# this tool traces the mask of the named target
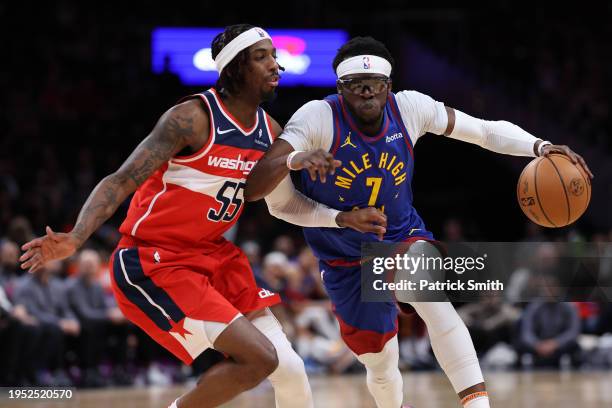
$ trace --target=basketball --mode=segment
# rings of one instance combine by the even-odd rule
[[[572,163],[567,156],[560,154],[550,154],[552,155],[535,158],[527,165],[520,175],[517,187],[517,197],[520,208],[531,221],[544,227],[562,227],[573,223],[583,214],[588,206],[591,195],[591,186],[589,177],[579,165]]]

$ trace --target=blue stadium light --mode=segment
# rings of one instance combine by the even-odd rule
[[[337,30],[302,29],[298,30],[286,29],[269,29],[268,31],[277,49],[278,63],[287,69],[282,75],[280,86],[309,86],[318,87],[335,86],[336,78],[331,65],[338,48],[349,38],[345,31]],[[167,65],[167,69],[179,76],[183,84],[191,86],[209,85],[214,84],[218,76],[211,55],[210,45],[212,40],[224,28],[192,28],[160,27],[152,31],[152,68],[154,73],[162,73]]]

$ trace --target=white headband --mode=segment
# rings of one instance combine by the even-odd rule
[[[254,27],[242,33],[225,45],[214,60],[219,75],[225,67],[230,63],[239,52],[264,39],[271,39],[268,33],[264,30],[258,27]]]
[[[346,75],[353,74],[363,73],[382,74],[390,78],[392,68],[390,63],[385,59],[378,56],[370,55],[361,55],[349,58],[341,62],[338,66],[336,70],[337,77],[340,78]]]

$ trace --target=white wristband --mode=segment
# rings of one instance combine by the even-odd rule
[[[291,162],[294,156],[303,151],[297,150],[296,150],[292,152],[287,156],[286,165],[289,170],[299,170],[291,166]]]
[[[544,146],[548,145],[552,145],[553,144],[549,141],[542,141],[538,147],[538,157],[542,155],[542,150]]]

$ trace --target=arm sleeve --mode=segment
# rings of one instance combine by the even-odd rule
[[[282,133],[279,137],[291,144],[294,150],[309,151],[319,149],[329,150],[333,141],[333,117],[331,108],[327,102],[320,100],[308,102],[295,112],[286,125]]]
[[[444,104],[435,100],[429,96],[415,91],[401,91],[396,94],[396,99],[401,117],[412,141],[413,146],[420,137],[426,133],[443,134],[447,126],[448,118]]]
[[[265,197],[270,214],[289,223],[306,227],[320,227],[339,228],[336,222],[336,217],[340,211],[331,208],[325,205],[312,200],[296,190],[289,175],[287,175],[271,193]]]
[[[488,121],[475,118],[455,109],[455,124],[452,132],[448,137],[478,145],[484,148],[499,153],[518,156],[535,156],[533,150],[535,142],[540,140],[519,127],[507,121]],[[427,95],[414,91],[402,91],[397,94],[396,98],[403,121],[410,135],[413,144],[425,133],[443,134],[448,124],[448,117],[444,104],[436,101]]]
[[[460,111],[455,110],[456,119],[454,128],[449,137],[478,145],[486,149],[499,153],[518,156],[528,156],[535,157],[534,149],[534,145],[539,139],[530,134],[519,127],[507,121],[486,121],[472,117]]]

